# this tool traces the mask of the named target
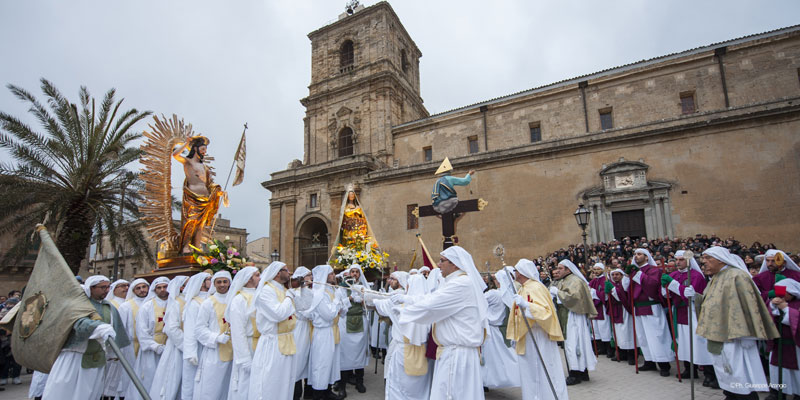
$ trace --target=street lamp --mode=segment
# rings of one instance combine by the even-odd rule
[[[271,262],[272,260],[274,262],[279,260],[280,256],[280,255],[277,249],[274,249],[272,253],[270,254],[271,258]]]
[[[584,254],[584,269],[587,265],[587,255],[586,228],[587,228],[591,211],[585,208],[582,202],[574,213],[575,218],[577,223],[582,230],[582,237],[584,246],[583,250]]]

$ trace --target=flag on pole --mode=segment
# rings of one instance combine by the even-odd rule
[[[236,168],[236,172],[232,186],[235,186],[243,182],[244,177],[244,173],[246,156],[246,140],[245,136],[246,128],[242,135],[241,139],[234,157],[234,160]]]
[[[13,324],[11,339],[12,352],[16,361],[25,367],[48,373],[71,332],[74,322],[83,317],[96,316],[96,310],[92,305],[43,225],[37,226],[41,241],[39,252]]]
[[[416,234],[417,238],[421,246],[422,252],[422,259],[423,265],[428,267],[432,269],[436,268],[436,264],[427,249],[424,243],[421,238],[420,234]]]

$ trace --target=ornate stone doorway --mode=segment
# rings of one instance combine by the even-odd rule
[[[301,223],[298,233],[297,241],[299,250],[299,266],[301,265],[311,269],[317,265],[325,264],[330,254],[328,245],[329,241],[329,233],[327,225],[325,221],[319,217],[311,216]]]

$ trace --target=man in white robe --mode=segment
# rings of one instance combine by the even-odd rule
[[[140,351],[138,339],[136,335],[136,318],[140,309],[142,304],[148,299],[149,293],[149,283],[145,280],[141,278],[136,278],[129,286],[125,301],[120,305],[119,310],[120,317],[127,334],[133,344],[122,349],[123,354],[129,362],[135,369]],[[124,393],[126,397],[136,390],[130,378],[127,374],[121,374],[119,390]]]
[[[102,395],[104,383],[103,379],[107,357],[105,347],[106,340],[113,339],[120,348],[128,346],[129,342],[117,310],[105,299],[111,286],[108,278],[98,275],[87,278],[84,285],[85,293],[100,316],[101,320],[94,320],[88,317],[79,318],[73,325],[72,331],[50,371],[42,397],[46,400],[57,400],[68,399],[75,400],[98,399]]]
[[[577,267],[566,259],[561,261],[553,271],[554,282],[550,289],[551,294],[558,299],[561,306],[568,309],[564,347],[569,369],[569,375],[566,381],[568,385],[578,384],[589,379],[588,371],[593,371],[597,363],[592,344],[592,337],[589,319],[597,315],[588,282]]]
[[[183,328],[183,342],[182,346],[183,354],[181,396],[181,400],[192,400],[194,391],[194,379],[196,374],[199,357],[198,351],[200,344],[196,339],[195,330],[196,320],[201,304],[208,298],[211,281],[211,275],[205,272],[201,272],[191,277],[186,284],[183,294],[186,304],[182,316]]]
[[[487,311],[488,306],[483,293],[486,286],[475,266],[470,253],[458,246],[454,246],[442,251],[438,266],[445,279],[444,283],[433,293],[414,299],[400,293],[395,294],[392,298],[395,303],[412,303],[403,308],[399,321],[403,323],[434,324],[432,328],[433,336],[439,347],[432,380],[431,399],[448,399],[471,400],[484,398],[480,368],[479,348],[482,344],[485,333],[488,328]]]
[[[296,350],[294,358],[295,368],[295,386],[293,399],[297,400],[305,393],[309,396],[303,396],[311,399],[311,386],[307,384],[303,385],[303,380],[308,378],[308,362],[311,343],[311,322],[309,314],[305,311],[300,311],[296,310],[295,314],[296,322],[293,332]],[[305,267],[301,266],[296,268],[291,277],[293,297],[308,297],[313,296],[308,286],[312,281],[311,271]]]
[[[254,294],[259,283],[261,275],[256,267],[248,266],[237,272],[230,287],[228,295],[230,299],[225,312],[225,318],[230,325],[231,339],[233,350],[233,362],[228,394],[228,399],[247,399],[255,344],[260,334],[255,328],[255,315],[249,311],[254,304]]]
[[[168,295],[166,310],[164,316],[164,327],[163,332],[167,335],[166,347],[160,358],[149,393],[153,399],[174,400],[180,397],[180,391],[182,383],[183,355],[182,357],[183,335],[181,316],[185,305],[185,301],[181,293],[188,279],[188,276],[176,276],[170,282],[167,289]]]
[[[340,379],[339,345],[340,335],[338,323],[338,319],[344,315],[348,303],[346,298],[341,298],[338,291],[327,285],[336,285],[337,281],[330,265],[319,265],[312,270],[313,278],[313,298],[309,311],[312,320],[313,328],[309,361],[309,381],[312,387],[314,399],[340,399],[344,398],[332,392],[331,385]]]
[[[432,375],[432,369],[425,356],[426,343],[430,326],[426,324],[409,323],[403,324],[399,322],[400,314],[405,304],[395,304],[388,296],[365,292],[366,304],[373,303],[379,314],[388,317],[392,320],[391,331],[392,338],[386,358],[384,368],[384,374],[386,381],[384,398],[388,400],[402,399],[407,400],[427,400],[430,396],[430,386]],[[406,293],[413,300],[428,293],[424,276],[420,274],[409,276],[406,272],[396,271],[390,277],[390,285],[399,293]]]
[[[495,274],[494,278],[499,286],[495,289],[487,290],[484,294],[488,304],[488,315],[489,328],[488,335],[480,349],[483,362],[481,369],[483,380],[483,386],[490,389],[513,387],[520,387],[519,375],[507,372],[518,370],[517,353],[506,345],[501,328],[508,315],[508,310],[513,304],[513,294],[510,279],[507,272],[503,270]],[[528,260],[519,260],[523,262]]]
[[[110,400],[116,397],[124,397],[126,385],[123,385],[122,375],[126,375],[120,362],[117,357],[113,352],[109,352],[109,357],[106,362],[106,369],[104,381],[103,397]],[[129,286],[129,282],[123,279],[119,279],[111,284],[106,300],[118,310],[125,301]],[[127,361],[134,362],[133,357]]]
[[[149,391],[152,385],[158,363],[165,347],[167,337],[164,331],[164,316],[166,309],[168,294],[167,288],[170,280],[165,277],[158,277],[150,284],[149,299],[145,301],[139,309],[136,319],[136,332],[139,343],[139,354],[134,369],[145,388]],[[140,397],[134,386],[130,387],[126,398],[139,399]]]
[[[231,274],[227,271],[219,271],[212,276],[212,284],[215,291],[200,307],[198,312],[194,331],[197,339],[202,346],[200,353],[193,391],[194,400],[227,400],[233,357],[233,350],[230,341],[230,326],[223,316],[228,302],[228,294],[231,283]]]
[[[539,280],[538,270],[532,261],[523,258],[514,266],[517,272],[515,280],[521,284],[518,294],[513,295],[512,314],[509,318],[507,337],[516,341],[515,351],[518,356],[519,368],[511,371],[519,371],[523,400],[535,400],[554,399],[554,390],[559,400],[568,400],[567,387],[557,343],[564,339],[553,302],[548,290]],[[499,280],[502,288],[511,285],[510,279]],[[508,271],[504,270],[496,273],[509,275]],[[535,345],[532,340],[532,335],[535,340]]]
[[[346,318],[341,318],[339,322],[341,335],[340,354],[341,379],[339,383],[339,393],[346,395],[346,386],[349,382],[354,385],[359,393],[366,393],[366,388],[364,384],[364,369],[369,363],[369,352],[368,321],[362,295],[357,292],[349,291],[350,306],[347,311]],[[370,287],[364,276],[363,271],[359,264],[352,264],[346,271],[346,275],[357,284],[365,288]]]

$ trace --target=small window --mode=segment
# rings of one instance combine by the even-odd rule
[[[354,63],[354,46],[352,40],[347,40],[340,46],[340,72],[345,72],[351,70]]]
[[[401,68],[403,72],[407,72],[408,64],[408,62],[406,52],[404,48],[402,51],[401,49]]]
[[[429,162],[432,161],[432,147],[430,146],[423,148],[423,154],[424,160],[425,162]]]
[[[531,143],[538,142],[542,140],[541,135],[541,129],[540,122],[536,121],[538,122],[533,122],[529,124],[530,134],[530,139]]]
[[[473,136],[468,138],[468,145],[469,153],[471,154],[478,153],[479,149],[477,136]]]
[[[680,94],[680,99],[682,114],[690,114],[696,112],[696,108],[694,96],[694,92],[684,92]]]
[[[410,204],[408,205],[407,206],[407,230],[418,229],[418,219],[413,213],[416,208],[417,210],[418,204]]]
[[[316,193],[311,193],[309,199],[309,208],[310,208],[314,209],[319,207],[318,202],[318,194]]]
[[[607,108],[605,109],[599,110],[600,120],[602,130],[613,129],[612,108]]]
[[[338,156],[343,157],[353,155],[353,132],[351,128],[347,127],[341,130],[339,134],[338,147]]]

